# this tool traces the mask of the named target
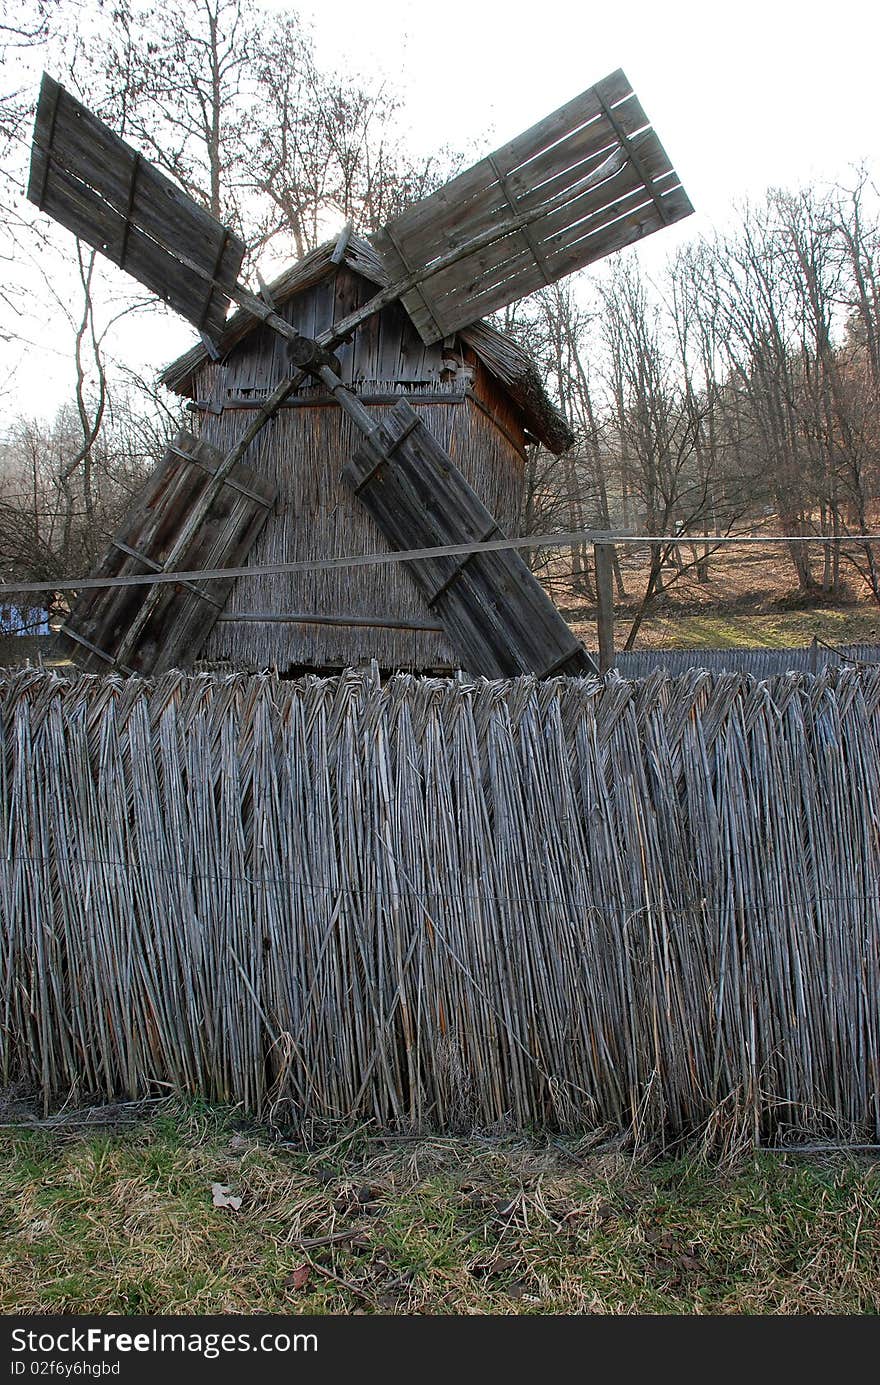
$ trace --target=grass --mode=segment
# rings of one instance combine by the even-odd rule
[[[864,584],[848,566],[843,568],[844,586],[838,599],[833,600],[817,591],[807,599],[793,587],[793,569],[785,553],[773,547],[729,548],[714,553],[710,566],[711,579],[702,584],[691,573],[672,581],[643,622],[636,641],[637,649],[785,648],[809,645],[814,635],[831,644],[880,644],[880,610]],[[622,552],[627,597],[615,599],[617,643],[621,648],[643,593],[647,575],[645,555],[638,551]],[[550,584],[556,601],[587,646],[595,647],[595,607],[579,601],[562,575]],[[814,577],[821,577],[821,565],[814,562]]]
[[[727,1170],[688,1159],[647,1164],[561,1142],[472,1139],[384,1139],[361,1132],[317,1153],[279,1145],[220,1110],[162,1103],[150,1118],[106,1130],[3,1129],[0,1133],[0,1311],[7,1313],[485,1313],[861,1314],[878,1312],[880,1297],[880,1165],[839,1156],[814,1163],[802,1157],[764,1155]],[[212,1205],[215,1182],[242,1198],[239,1211]]]
[[[748,614],[719,611],[696,614],[657,615],[647,619],[640,630],[637,647],[694,649],[803,647],[810,644],[814,635],[827,643],[839,645],[880,643],[880,610],[876,606],[821,607],[764,614]],[[628,623],[624,618],[620,626],[621,639],[625,636]]]

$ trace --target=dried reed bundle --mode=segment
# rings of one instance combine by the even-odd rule
[[[742,674],[693,671],[674,679],[475,683],[397,676],[384,685],[362,674],[284,682],[270,676],[169,675],[152,682],[30,672],[5,672],[0,679],[2,1079],[38,1086],[48,1098],[73,1091],[140,1098],[160,1083],[311,1123],[371,1119],[401,1127],[610,1126],[650,1140],[702,1130],[755,1141],[783,1132],[880,1135],[880,672],[848,670],[756,681]]]

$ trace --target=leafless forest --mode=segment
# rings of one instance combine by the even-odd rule
[[[166,0],[106,6],[95,24],[75,0],[20,4],[0,5],[2,60],[0,108],[1,333],[21,347],[19,368],[6,379],[0,486],[0,576],[46,581],[88,569],[180,416],[172,397],[132,372],[110,347],[117,321],[148,309],[114,278],[109,292],[90,253],[71,249],[23,200],[22,189],[38,70],[45,65],[204,206],[247,237],[250,277],[316,246],[348,219],[366,233],[444,180],[475,151],[442,147],[428,159],[406,151],[399,98],[388,87],[322,69],[294,12],[262,15],[251,0]],[[577,442],[561,459],[532,448],[521,533],[596,527],[681,536],[678,545],[655,545],[636,570],[618,572],[618,593],[634,603],[629,643],[637,642],[640,622],[673,583],[708,583],[719,558],[711,543],[688,543],[688,536],[762,532],[839,537],[876,528],[880,479],[880,203],[873,170],[856,167],[836,186],[776,187],[752,205],[738,207],[718,234],[695,236],[650,278],[634,254],[516,305],[506,324],[533,353],[574,428]],[[783,583],[805,597],[835,601],[845,591],[880,605],[877,548],[853,542],[790,546]],[[20,412],[16,384],[28,370],[33,314],[51,313],[58,348],[69,354],[70,397],[53,417]],[[594,588],[587,546],[533,559],[552,591],[591,602]],[[66,256],[70,291],[64,298],[51,287]]]

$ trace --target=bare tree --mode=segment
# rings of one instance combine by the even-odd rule
[[[866,172],[860,169],[853,187],[833,191],[831,217],[835,235],[839,238],[847,270],[843,283],[842,305],[847,315],[845,341],[835,354],[835,404],[845,424],[846,447],[843,486],[846,497],[850,529],[862,533],[869,531],[880,494],[880,218],[868,214],[865,207],[866,193],[871,190]],[[869,543],[847,545],[840,550],[880,604],[880,564],[876,548]]]
[[[254,56],[258,14],[248,0],[156,0],[148,5],[124,1],[113,8],[108,31],[90,42],[86,55],[93,78],[92,100],[117,129],[133,141],[212,215],[241,227],[238,169],[243,155],[242,126],[248,107],[248,71]]]
[[[714,509],[715,458],[706,445],[705,434],[710,402],[706,392],[698,392],[690,375],[687,339],[680,317],[682,305],[680,284],[672,300],[679,313],[678,332],[670,328],[677,314],[662,311],[662,301],[651,297],[634,259],[618,261],[603,291],[608,380],[620,465],[626,468],[628,491],[641,505],[641,519],[648,534],[682,536],[705,529]],[[679,542],[651,543],[645,586],[624,646],[631,649],[646,614],[672,580],[705,567],[710,554],[706,550],[686,561]]]
[[[83,423],[75,405],[65,406],[51,422],[25,417],[13,419],[0,449],[0,573],[3,581],[55,581],[89,570],[96,553],[105,547],[162,449],[181,423],[179,412],[158,410],[136,385],[116,392],[113,402],[106,401],[101,426],[88,441],[88,468],[84,465]],[[45,604],[48,610],[63,609],[53,597]]]
[[[111,30],[89,44],[88,60],[103,80],[91,92],[94,104],[209,212],[232,225],[245,238],[252,259],[275,241],[301,256],[327,234],[331,219],[351,220],[360,228],[370,231],[442,180],[454,162],[448,152],[420,161],[407,154],[398,129],[399,100],[389,90],[319,68],[310,35],[293,11],[268,13],[252,0],[125,0],[114,8]]]

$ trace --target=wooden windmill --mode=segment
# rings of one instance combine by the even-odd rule
[[[94,576],[112,584],[81,591],[61,636],[75,661],[93,670],[156,673],[207,656],[249,667],[332,668],[374,657],[385,666],[433,669],[454,665],[485,676],[590,672],[596,667],[515,551],[489,548],[394,562],[394,552],[469,546],[502,539],[518,513],[525,441],[537,439],[558,452],[571,440],[527,357],[481,318],[691,213],[692,206],[623,72],[617,71],[387,224],[369,243],[346,233],[296,264],[257,297],[237,282],[245,246],[50,78],[44,75],[37,114],[28,195],[38,206],[124,269],[194,324],[203,343],[167,369],[163,381],[188,397],[201,422],[200,437],[181,432],[156,468]],[[339,558],[384,553],[387,561],[339,566]],[[183,572],[187,578],[137,584],[118,580]]]

